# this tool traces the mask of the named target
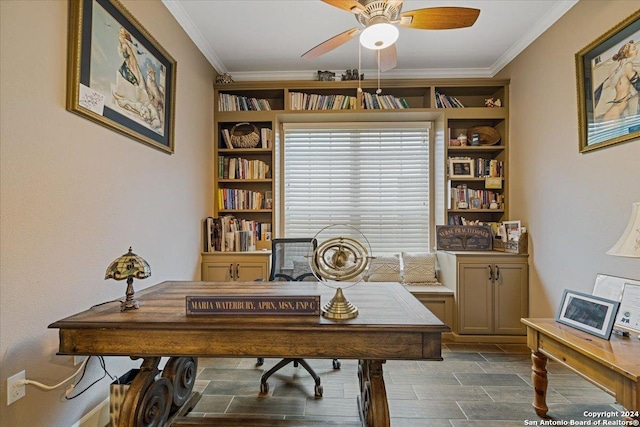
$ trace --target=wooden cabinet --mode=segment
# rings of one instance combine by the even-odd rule
[[[215,252],[202,254],[201,275],[203,281],[233,282],[252,281],[259,279],[267,280],[269,276],[269,264],[271,255],[269,251],[261,251],[259,252]]]
[[[526,329],[519,320],[528,315],[528,268],[527,255],[492,252],[454,252],[442,251],[437,254],[441,273],[440,279],[445,286],[455,291],[456,307],[454,318],[454,331],[460,335],[526,335]]]

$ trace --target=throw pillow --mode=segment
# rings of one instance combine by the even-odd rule
[[[367,275],[367,282],[401,282],[399,257],[397,256],[379,256],[371,259]]]
[[[422,253],[412,253],[402,252],[403,272],[403,282],[409,284],[434,284],[438,282],[436,275],[436,265],[435,267],[436,258],[435,253],[430,253],[426,252]]]

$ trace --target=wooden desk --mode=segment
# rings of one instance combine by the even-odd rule
[[[366,426],[390,426],[390,419],[382,369],[382,364],[388,359],[421,360],[441,360],[441,333],[450,330],[398,283],[363,283],[344,290],[345,296],[360,309],[356,319],[334,321],[318,316],[280,316],[194,317],[185,315],[185,296],[210,295],[321,295],[322,305],[333,297],[335,290],[314,282],[163,282],[135,294],[141,305],[138,310],[121,311],[118,302],[95,307],[51,324],[49,328],[58,328],[60,337],[59,354],[127,356],[144,359],[140,371],[127,392],[120,412],[119,427],[161,425],[187,401],[193,388],[197,366],[197,357],[274,357],[359,359],[360,394],[358,400],[362,422]],[[171,357],[161,376],[157,378],[159,361],[162,356]]]
[[[620,413],[621,417],[638,419],[638,411],[640,411],[640,341],[634,336],[626,338],[615,335],[608,341],[559,323],[552,319],[521,319],[527,328],[527,343],[532,352],[532,379],[534,387],[534,398],[533,405],[537,414],[543,418],[549,410],[546,404],[547,376],[546,365],[548,356],[574,371],[615,397],[616,401],[626,408],[629,413]]]

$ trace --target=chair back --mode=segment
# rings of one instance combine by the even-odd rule
[[[313,274],[310,266],[308,256],[312,255],[317,247],[317,240],[313,238],[278,238],[272,240],[271,272],[270,273],[269,281],[315,281],[317,280]]]

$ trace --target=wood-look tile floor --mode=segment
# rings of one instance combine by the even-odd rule
[[[436,362],[418,361],[388,361],[383,367],[392,427],[440,426],[453,427],[484,426],[501,427],[531,425],[543,425],[531,406],[533,398],[530,352],[526,345],[492,344],[467,344],[445,343],[443,347],[443,361]],[[321,378],[323,389],[323,398],[314,399],[314,381],[303,368],[288,365],[269,379],[270,390],[267,396],[259,396],[261,375],[280,359],[266,359],[263,366],[257,368],[255,359],[200,359],[195,390],[202,393],[201,399],[188,415],[192,417],[218,416],[228,414],[274,419],[288,419],[329,420],[342,422],[346,425],[359,425],[356,398],[359,392],[357,376],[357,361],[341,360],[341,369],[333,370],[331,360],[307,360]],[[557,363],[550,361],[547,366],[549,382],[547,400],[550,425],[569,425],[562,422],[607,420],[616,421],[619,417],[593,417],[590,413],[622,410],[612,397]]]

